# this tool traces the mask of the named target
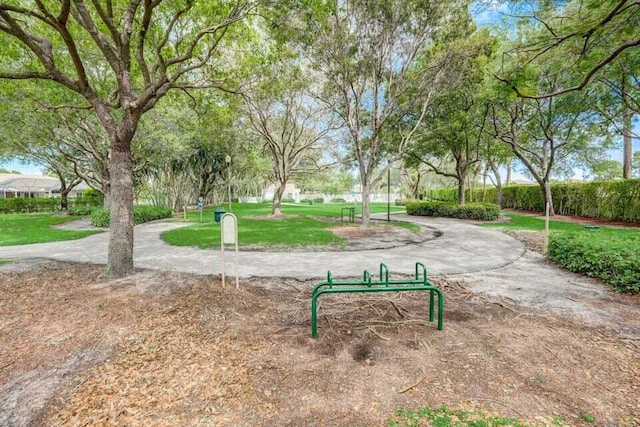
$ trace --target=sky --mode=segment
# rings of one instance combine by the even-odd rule
[[[42,166],[29,163],[25,164],[18,161],[10,161],[8,162],[0,162],[0,167],[12,171],[14,170],[24,174],[40,175],[43,174],[42,170]]]

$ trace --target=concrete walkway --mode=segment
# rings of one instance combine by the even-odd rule
[[[376,273],[380,262],[386,263],[392,273],[412,273],[416,261],[424,261],[430,275],[467,273],[490,270],[506,266],[521,257],[525,250],[522,243],[500,231],[454,220],[394,215],[394,219],[409,221],[430,226],[441,231],[443,235],[427,242],[388,249],[339,252],[270,252],[240,251],[239,256],[240,277],[290,277],[299,279],[324,278],[330,269],[335,277],[352,277],[361,275],[364,268]],[[160,232],[190,224],[171,222],[156,222],[136,226],[134,233],[134,263],[135,267],[203,274],[219,274],[221,270],[220,250],[170,246],[160,239]],[[0,247],[0,258],[9,259],[42,258],[100,264],[106,264],[109,233],[105,232],[77,240],[17,246]],[[226,265],[225,270],[227,274],[233,274],[234,259],[233,252],[225,250]]]

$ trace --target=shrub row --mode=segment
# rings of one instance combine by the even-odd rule
[[[97,205],[87,204],[74,204],[68,206],[67,211],[68,215],[81,216],[87,216],[91,214],[95,209],[101,208]]]
[[[134,206],[134,224],[140,224],[154,220],[172,217],[173,214],[171,209],[167,207],[147,206]],[[110,211],[105,209],[100,208],[94,210],[91,215],[91,222],[94,226],[101,227],[109,227],[110,221]]]
[[[324,203],[324,198],[323,198],[319,197],[321,198],[305,199],[301,199],[300,202],[302,203],[306,203],[310,205],[316,204],[320,204]]]
[[[500,206],[488,203],[469,203],[462,205],[446,202],[430,201],[432,202],[410,202],[406,204],[407,215],[425,216],[448,217],[464,219],[487,220],[494,220],[499,216],[500,210]]]
[[[395,205],[398,206],[405,206],[409,203],[414,203],[418,202],[418,200],[408,199],[396,199],[395,201]]]
[[[565,269],[592,277],[600,279],[614,287],[618,291],[640,293],[640,235],[609,236],[605,239],[595,239],[588,233],[565,233],[557,235],[551,236],[547,253],[547,257]]]
[[[61,199],[57,197],[49,198],[0,198],[0,213],[15,213],[38,212],[55,212],[61,210]],[[92,209],[100,204],[95,199],[75,198],[68,198],[68,209],[78,208],[79,209],[89,205]]]
[[[553,203],[556,214],[569,215],[635,222],[640,221],[640,179],[628,180],[604,181],[586,183],[552,184]],[[540,212],[544,212],[544,198],[538,185],[503,186],[502,208],[506,208]],[[493,203],[497,202],[497,189],[492,187],[487,189],[477,188],[466,193],[466,199]],[[433,192],[433,197],[437,200],[457,200],[457,189],[441,189]]]
[[[16,212],[14,213],[32,212],[55,211],[61,210],[60,199],[56,198],[0,198],[0,212],[5,213],[9,213]]]

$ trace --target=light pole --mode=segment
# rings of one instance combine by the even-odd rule
[[[390,159],[391,158],[387,157],[387,222],[390,222]]]
[[[228,173],[227,179],[228,181],[228,196],[229,212],[231,212],[232,211],[231,206],[231,174],[230,170],[231,160],[230,154],[225,157],[225,161],[227,165]]]

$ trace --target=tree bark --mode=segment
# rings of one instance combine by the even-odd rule
[[[634,112],[625,102],[625,105],[623,115],[623,179],[632,179],[632,159],[633,155],[632,150],[632,119]]]
[[[281,207],[282,199],[286,186],[286,181],[282,182],[281,181],[276,185],[278,185],[275,190],[274,195],[272,210],[272,215],[281,215]]]
[[[419,170],[417,172],[417,177],[412,187],[411,194],[411,199],[413,200],[417,200],[418,198],[419,187],[421,179],[421,174]]]
[[[495,178],[496,194],[497,200],[497,204],[502,207],[503,202],[502,183],[500,175],[498,168],[494,162],[490,160],[489,165],[493,173]]]
[[[61,200],[61,210],[63,211],[67,211],[68,209],[68,195],[78,182],[76,182],[71,185],[62,184],[60,192]]]
[[[103,200],[103,208],[109,210],[111,207],[111,184],[112,183],[108,182],[102,185]]]
[[[61,201],[61,211],[68,211],[68,195],[74,186],[78,184],[80,180],[74,180],[70,183],[67,183],[62,174],[59,174],[59,178],[61,183],[60,193]]]
[[[105,193],[105,203],[108,199],[111,208],[110,221],[110,236],[108,254],[107,274],[113,277],[124,277],[133,272],[133,178],[133,165],[130,141],[133,136],[132,132],[129,141],[119,141],[112,144],[110,172],[111,182],[111,193],[109,198]]]
[[[622,127],[623,137],[623,179],[632,179],[632,120],[634,112],[630,105],[629,96],[627,88],[628,78],[628,74],[623,69],[622,73],[621,86],[621,92],[623,107]]]
[[[550,182],[547,180],[543,180],[542,190],[545,202],[549,207],[549,216],[554,216],[555,214],[553,203],[552,195],[551,186]]]
[[[363,179],[362,188],[362,219],[361,223],[362,227],[368,227],[370,224],[370,197],[371,185],[367,179]]]
[[[458,179],[458,202],[460,205],[464,205],[466,201],[465,190],[466,192],[466,177],[462,176]]]

